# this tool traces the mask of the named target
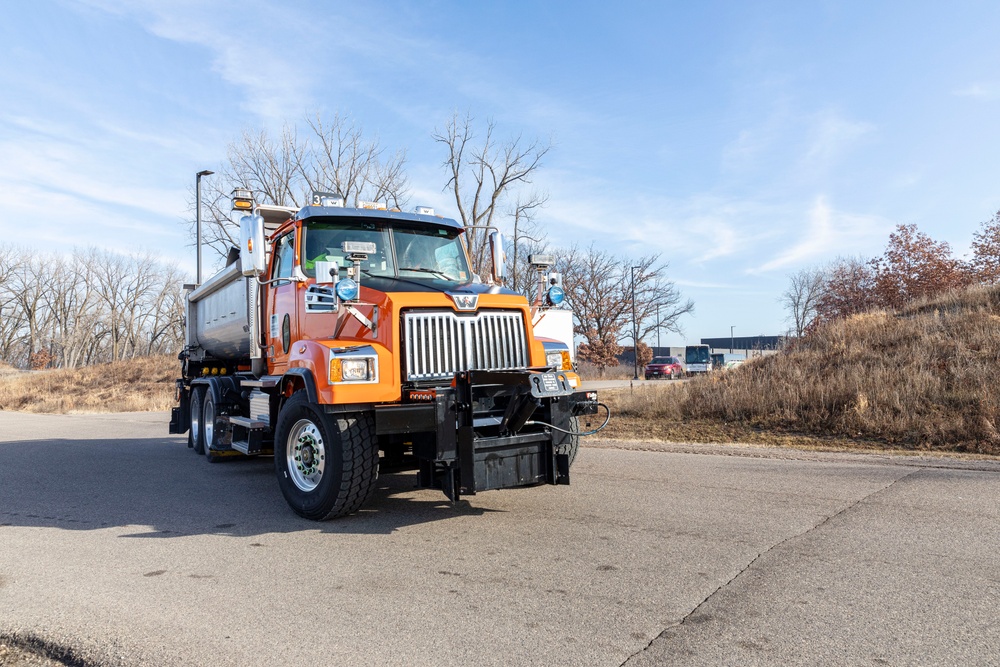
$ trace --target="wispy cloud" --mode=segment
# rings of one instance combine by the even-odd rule
[[[975,82],[961,88],[954,90],[952,94],[959,97],[967,97],[982,100],[991,100],[1000,99],[1000,83],[996,82]]]
[[[300,49],[289,49],[287,39],[273,39],[272,26],[300,26],[300,31],[307,31],[313,22],[287,6],[267,3],[245,3],[239,7],[197,2],[163,3],[156,0],[86,0],[86,4],[92,8],[134,20],[151,34],[166,40],[199,46],[209,52],[213,70],[236,90],[243,100],[242,105],[245,110],[270,121],[287,120],[290,104],[296,104],[296,111],[309,106],[310,92],[315,89],[319,64],[315,58],[303,57]]]
[[[886,237],[893,227],[892,222],[876,216],[850,214],[833,210],[825,196],[818,196],[808,214],[808,223],[802,236],[789,247],[779,252],[770,260],[747,272],[754,274],[789,268],[810,261],[834,256],[839,253],[854,253],[860,248],[867,248]]]
[[[682,279],[678,279],[673,281],[677,286],[701,289],[709,289],[730,290],[735,289],[739,286],[733,284],[725,283],[717,283]]]
[[[864,121],[852,121],[832,111],[825,111],[817,116],[811,124],[809,142],[803,160],[803,165],[826,168],[852,148],[859,140],[875,131],[875,125]]]
[[[99,154],[82,146],[43,140],[0,141],[0,182],[11,184],[37,184],[38,191],[59,192],[81,199],[116,206],[127,206],[135,211],[159,215],[165,210],[184,210],[185,193],[134,183],[116,183],[116,179],[121,177],[114,166],[102,161]]]

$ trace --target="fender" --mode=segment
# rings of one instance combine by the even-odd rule
[[[292,381],[291,377],[300,378],[303,383],[308,399],[311,403],[316,404],[319,402],[315,379],[311,369],[304,367],[294,367],[287,370],[280,383],[281,393],[283,394],[288,383]]]
[[[400,400],[399,362],[387,348],[376,342],[302,340],[293,345],[289,355],[289,366],[284,378],[302,378],[310,402],[323,405],[350,404],[370,404]],[[379,377],[378,382],[354,383],[347,382],[331,384],[329,380],[329,365],[331,355],[340,353],[346,348],[371,347],[378,357]],[[287,381],[282,381],[281,388],[284,393]]]
[[[211,393],[217,407],[227,404],[233,404],[238,402],[232,399],[226,400],[225,395],[230,392],[233,396],[240,396],[240,391],[235,377],[227,376],[209,376],[207,377],[197,378],[191,381],[191,386],[206,386]]]

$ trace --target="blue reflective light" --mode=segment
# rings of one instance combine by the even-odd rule
[[[551,286],[547,294],[548,302],[552,305],[558,305],[563,302],[565,295],[564,290],[558,286]]]
[[[359,291],[359,286],[352,278],[344,278],[337,282],[336,287],[336,293],[339,299],[346,301],[350,301],[357,298]]]

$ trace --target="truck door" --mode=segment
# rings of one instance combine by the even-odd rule
[[[292,342],[297,339],[297,332],[298,283],[292,279],[293,275],[295,251],[295,233],[292,231],[275,240],[274,246],[270,280],[275,281],[270,284],[267,314],[267,354],[271,373],[276,374],[286,372],[288,365],[288,355]]]

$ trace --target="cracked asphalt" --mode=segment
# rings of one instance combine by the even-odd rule
[[[414,489],[410,474],[384,475],[372,504],[353,517],[321,524],[300,520],[284,505],[268,459],[209,464],[186,448],[182,437],[166,436],[166,414],[44,416],[0,412],[0,640],[72,657],[75,665],[630,665],[1000,665],[996,610],[1000,609],[1000,463],[985,461],[803,452],[761,448],[594,441],[580,452],[569,487],[544,487],[480,494],[453,507],[437,492]]]

